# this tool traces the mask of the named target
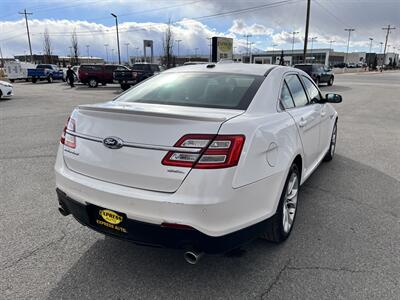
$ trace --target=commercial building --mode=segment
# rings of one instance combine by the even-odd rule
[[[349,52],[347,55],[346,52],[338,52],[328,48],[324,48],[320,49],[309,49],[306,56],[306,63],[312,63],[323,64],[329,66],[333,66],[343,64],[346,62],[349,64],[353,64],[368,63],[368,53],[364,52]],[[240,59],[245,63],[274,64],[279,64],[282,56],[284,60],[284,65],[291,65],[303,63],[303,49],[296,49],[294,50],[282,50],[266,51],[262,53],[252,54],[250,57],[245,55]],[[386,56],[386,64],[389,64],[389,57],[395,58],[393,53],[388,53]],[[380,56],[384,57],[383,54],[378,54],[378,61]]]

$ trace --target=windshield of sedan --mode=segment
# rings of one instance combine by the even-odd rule
[[[210,108],[239,109],[246,110],[265,77],[261,76],[236,74],[216,73],[162,73],[136,86],[116,99],[116,101],[127,102],[133,102],[170,105],[203,107]]]

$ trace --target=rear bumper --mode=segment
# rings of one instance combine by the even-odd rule
[[[192,249],[211,254],[220,254],[225,253],[251,241],[258,237],[263,232],[265,232],[266,228],[269,224],[269,219],[232,233],[217,237],[210,236],[194,229],[180,229],[164,227],[160,225],[142,222],[130,219],[126,219],[126,228],[129,233],[119,233],[100,226],[95,223],[91,212],[90,205],[83,204],[70,198],[61,190],[57,189],[58,200],[60,205],[66,213],[71,214],[83,225],[101,233],[118,238],[128,240],[141,245],[181,249]]]

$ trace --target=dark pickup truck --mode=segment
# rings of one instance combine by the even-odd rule
[[[127,90],[133,85],[142,81],[162,71],[159,65],[155,64],[148,64],[142,63],[140,64],[134,64],[130,70],[118,70],[120,69],[115,70],[113,75],[114,81],[120,83],[122,90]]]

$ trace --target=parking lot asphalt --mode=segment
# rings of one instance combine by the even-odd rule
[[[182,251],[143,247],[127,242],[105,237],[82,226],[70,216],[62,217],[57,210],[53,167],[61,131],[69,112],[78,104],[101,102],[117,96],[120,91],[116,85],[102,86],[94,90],[82,85],[72,90],[63,83],[15,83],[15,97],[0,102],[0,298],[9,299],[209,299],[399,299],[400,247],[400,72],[389,72],[378,74],[350,74],[338,75],[332,87],[321,87],[323,92],[332,91],[343,95],[344,103],[336,105],[339,115],[339,125],[337,154],[332,162],[322,164],[301,188],[296,225],[290,239],[283,244],[277,245],[257,240],[233,254],[224,256],[205,256],[195,267],[184,262]]]

